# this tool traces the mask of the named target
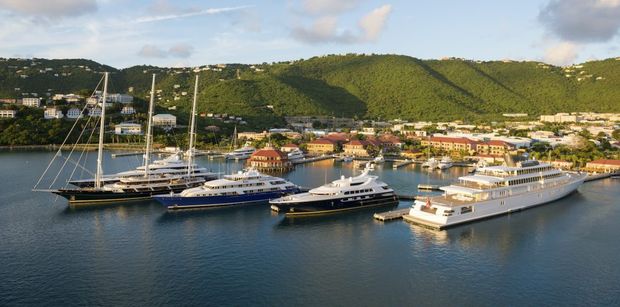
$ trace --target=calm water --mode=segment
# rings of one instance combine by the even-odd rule
[[[577,193],[552,204],[439,232],[428,230],[399,221],[384,224],[373,220],[371,211],[289,221],[272,213],[267,206],[169,213],[156,203],[150,202],[76,210],[67,208],[65,201],[49,194],[29,192],[53,154],[45,152],[0,152],[0,305],[262,305],[383,305],[387,306],[418,305],[620,305],[620,180],[609,179],[585,184]],[[414,194],[417,183],[444,183],[463,173],[463,169],[454,168],[449,172],[428,174],[414,167],[395,171],[388,167],[375,172],[400,193]],[[325,161],[301,167],[285,176],[302,186],[317,186],[338,176],[352,174],[351,165]],[[138,164],[138,157],[107,158],[105,170],[118,170]],[[199,163],[217,171],[230,172],[241,168],[240,164],[227,164],[200,158]]]

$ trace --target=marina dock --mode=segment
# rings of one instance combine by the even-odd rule
[[[293,161],[294,166],[295,165],[309,163],[313,162],[326,160],[336,158],[332,155],[328,155],[330,156],[322,156],[306,158],[297,161]]]
[[[393,168],[393,169],[397,169],[414,163],[414,161],[412,160],[406,160],[402,161],[394,161]]]
[[[584,181],[585,182],[599,180],[611,177],[615,174],[609,173],[603,173],[601,174],[589,174]]]
[[[402,209],[394,210],[380,213],[376,213],[372,216],[377,220],[382,221],[384,222],[403,218],[403,216],[408,214],[410,210],[410,208],[406,208]]]
[[[435,191],[440,191],[440,187],[439,185],[425,184],[418,184],[417,188],[420,190]]]

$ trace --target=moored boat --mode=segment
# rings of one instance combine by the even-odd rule
[[[154,196],[153,198],[170,209],[181,209],[213,207],[235,206],[252,203],[265,203],[272,199],[299,192],[299,187],[292,183],[284,179],[263,174],[253,169],[249,169],[230,175],[223,176],[224,178],[206,182],[200,186],[185,190],[177,194],[171,194]]]
[[[330,183],[311,190],[308,192],[288,196],[277,199],[271,200],[272,210],[283,213],[288,217],[317,215],[349,211],[359,209],[383,206],[394,206],[398,204],[398,198],[393,190],[386,183],[379,181],[377,176],[369,175],[370,169],[366,168],[361,175],[347,178],[343,177]]]
[[[574,173],[564,172],[551,166],[550,164],[537,161],[523,161],[514,166],[494,166],[481,168],[473,175],[460,177],[459,182],[440,188],[445,192],[443,196],[428,197],[424,200],[416,200],[408,215],[404,216],[405,220],[432,228],[441,229],[451,226],[493,216],[520,210],[550,202],[566,196],[575,191],[584,181],[587,175],[583,173]]]

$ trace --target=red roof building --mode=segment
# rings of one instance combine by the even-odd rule
[[[291,143],[284,145],[281,147],[280,148],[281,151],[287,153],[292,151],[296,149],[299,149],[299,146],[295,144]]]
[[[256,151],[255,151],[248,160],[248,165],[260,171],[276,172],[283,171],[287,171],[293,168],[292,162],[288,159],[288,155],[270,146]]]

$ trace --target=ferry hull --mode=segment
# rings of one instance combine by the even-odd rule
[[[425,201],[416,200],[409,214],[402,217],[407,221],[416,224],[435,229],[443,229],[457,225],[491,217],[506,214],[549,203],[567,196],[576,191],[579,186],[583,183],[586,176],[583,174],[577,176],[570,182],[562,186],[534,191],[528,194],[523,194],[477,202],[469,205],[472,207],[472,211],[468,213],[449,216],[441,215],[437,213],[432,213],[421,210],[425,205]]]
[[[285,213],[285,217],[298,217],[318,215],[338,213],[343,212],[367,208],[386,206],[395,206],[399,204],[398,197],[394,194],[386,195],[380,194],[382,195],[375,195],[371,198],[350,201],[346,201],[347,198],[328,200],[292,202],[272,202],[272,208],[281,213]]]
[[[169,209],[177,210],[178,209],[204,208],[213,207],[222,207],[235,206],[253,203],[267,203],[270,199],[274,199],[299,192],[299,190],[295,189],[291,190],[274,191],[242,195],[218,196],[206,196],[184,197],[177,195],[161,195],[153,196],[153,198]]]

